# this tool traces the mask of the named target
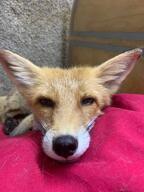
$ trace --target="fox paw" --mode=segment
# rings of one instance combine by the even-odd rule
[[[14,131],[14,129],[18,127],[21,123],[23,119],[25,119],[26,116],[28,116],[28,114],[18,114],[13,117],[6,117],[5,121],[4,122],[3,132],[7,135],[11,135]]]
[[[20,121],[12,117],[7,117],[4,123],[3,132],[7,135],[8,135],[18,126],[19,122]]]

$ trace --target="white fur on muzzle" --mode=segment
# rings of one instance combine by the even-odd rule
[[[74,154],[66,158],[63,157],[56,154],[53,149],[53,141],[54,135],[52,130],[50,129],[47,131],[43,138],[43,140],[42,144],[44,152],[50,157],[56,160],[64,162],[68,162],[73,161],[77,159],[82,155],[85,153],[89,146],[90,142],[90,136],[89,132],[93,126],[96,118],[93,119],[93,120],[89,122],[86,128],[81,128],[81,129],[77,135],[70,135],[76,138],[78,142],[78,146]]]

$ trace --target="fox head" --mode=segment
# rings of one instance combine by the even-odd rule
[[[85,67],[65,69],[43,67],[41,68],[35,65],[28,60],[16,54],[6,50],[0,50],[0,62],[9,77],[17,87],[19,91],[25,99],[34,115],[36,122],[39,122],[40,126],[43,130],[44,134],[43,141],[43,148],[46,154],[52,158],[61,161],[69,161],[74,160],[81,156],[86,151],[89,146],[90,138],[89,132],[95,119],[101,114],[103,107],[110,104],[112,94],[116,92],[122,82],[130,72],[136,63],[143,53],[142,49],[138,48],[121,54],[96,67]]]

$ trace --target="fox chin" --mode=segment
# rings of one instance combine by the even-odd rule
[[[70,162],[76,160],[85,153],[89,146],[91,138],[90,135],[90,131],[97,117],[101,115],[103,107],[110,105],[112,96],[119,88],[121,84],[134,67],[135,63],[139,60],[143,53],[142,48],[138,48],[123,53],[95,67],[78,67],[66,69],[42,67],[38,67],[28,60],[8,50],[0,50],[0,62],[8,76],[16,86],[20,94],[21,94],[32,113],[30,117],[36,128],[41,130],[43,137],[42,147],[45,153],[50,157],[56,160],[64,162]],[[28,130],[28,127],[24,126],[22,128],[18,125],[11,133],[12,136],[21,134]]]

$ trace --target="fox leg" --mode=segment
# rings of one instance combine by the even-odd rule
[[[15,91],[11,91],[7,96],[1,96],[0,99],[0,122],[4,124],[3,130],[5,134],[10,135],[10,133],[14,131],[15,135],[20,132],[24,132],[24,129],[28,130],[31,126],[32,127],[30,124],[30,118],[26,118],[30,115],[30,111],[27,105],[16,89]],[[13,130],[16,129],[16,131]],[[22,129],[21,131],[19,130]]]

